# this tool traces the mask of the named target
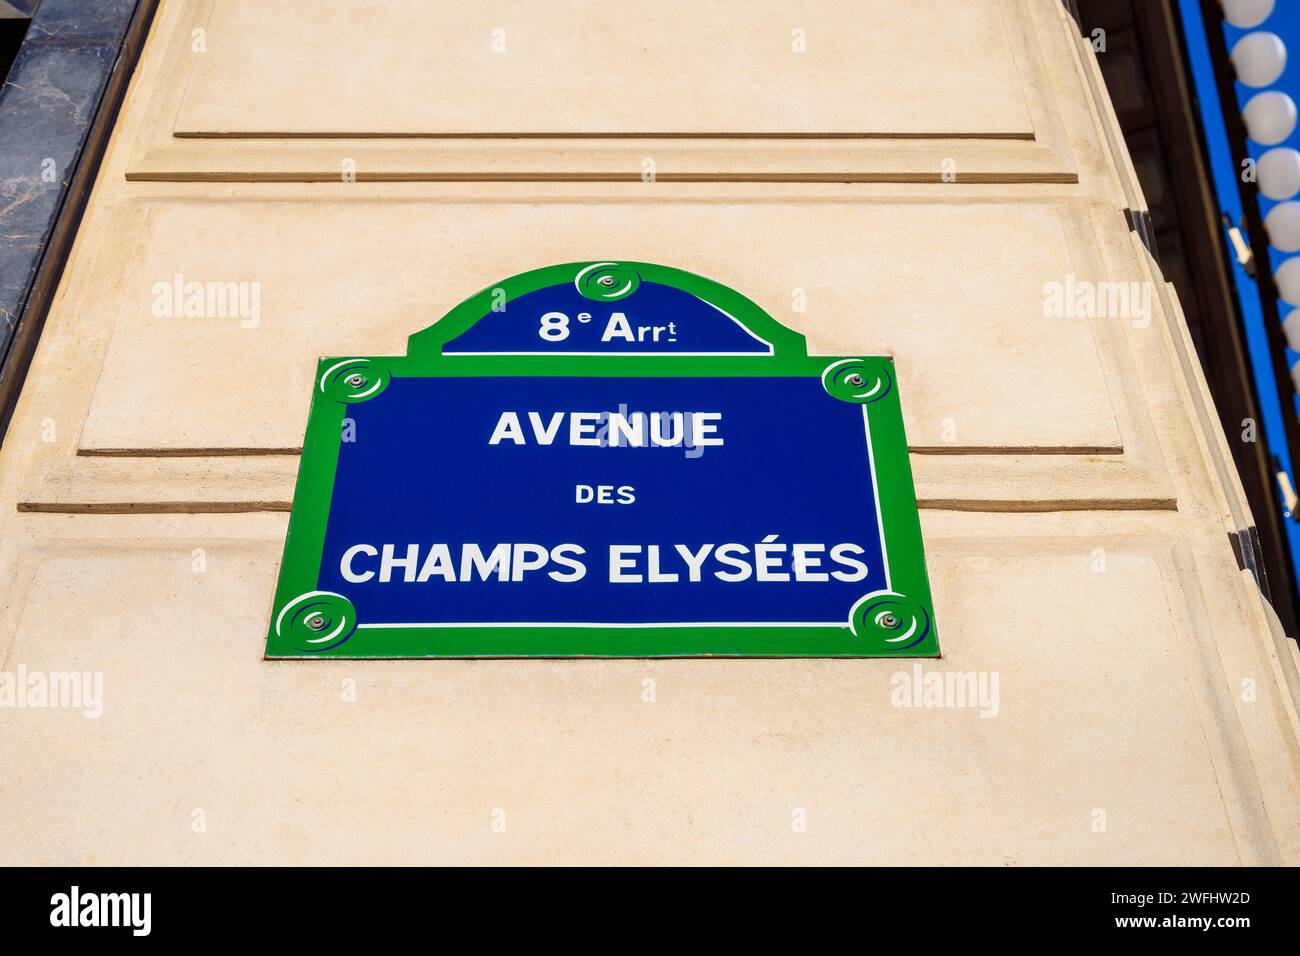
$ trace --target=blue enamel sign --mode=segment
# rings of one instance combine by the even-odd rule
[[[809,358],[799,338],[744,298],[706,279],[648,264],[598,262],[545,268],[483,291],[430,329],[413,336],[407,357],[322,359],[268,643],[268,657],[614,656],[934,656],[937,643],[892,363],[882,358]]]

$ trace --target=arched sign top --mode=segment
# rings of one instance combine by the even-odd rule
[[[711,279],[666,266],[640,262],[599,260],[555,265],[526,272],[487,287],[451,310],[442,320],[410,337],[408,353],[411,357],[434,355],[457,356],[712,356],[795,357],[807,355],[803,336],[779,323],[749,298]]]

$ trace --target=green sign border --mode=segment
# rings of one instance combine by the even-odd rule
[[[780,324],[748,298],[710,279],[661,265],[624,261],[566,263],[519,274],[469,297],[434,325],[410,336],[406,357],[326,357],[319,361],[285,547],[268,630],[267,659],[791,657],[938,657],[939,648],[893,361],[882,357],[809,357],[803,336]],[[375,397],[396,377],[565,377],[816,377],[834,398],[865,406],[891,591],[866,595],[854,606],[842,627],[734,625],[714,626],[657,625],[368,627],[345,596],[317,590],[335,474],[349,406]],[[581,293],[596,301],[617,301],[634,291],[638,280],[675,286],[717,307],[772,346],[772,354],[684,356],[679,354],[541,355],[443,355],[443,345],[522,294],[577,279]]]

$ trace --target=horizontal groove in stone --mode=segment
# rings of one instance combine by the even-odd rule
[[[302,451],[301,447],[284,448],[234,447],[218,447],[216,448],[78,448],[77,455],[81,457],[134,458],[182,458],[300,456]]]
[[[917,455],[933,455],[969,456],[982,455],[1015,456],[1094,456],[1099,455],[1118,456],[1124,453],[1123,447],[1085,446],[956,446],[940,445],[938,446],[909,446],[909,453]]]
[[[993,500],[980,499],[917,499],[918,510],[1001,513],[1042,513],[1064,511],[1177,511],[1177,500],[1169,498],[1094,499]]]
[[[656,139],[691,140],[955,140],[1034,141],[1036,137],[1033,132],[770,132],[542,132],[481,131],[462,133],[415,132],[354,132],[332,131],[290,132],[260,131],[189,131],[172,131],[177,139],[305,140],[361,139],[442,140],[506,139],[513,140],[633,140]]]
[[[656,182],[685,183],[756,183],[933,184],[945,182],[942,172],[924,173],[851,172],[823,173],[661,173],[655,175]],[[597,172],[430,172],[369,172],[357,170],[354,182],[493,182],[642,182],[641,174],[635,171],[611,173]],[[198,171],[128,171],[125,178],[132,182],[290,183],[336,183],[341,181],[339,170],[272,172],[249,172],[226,170]],[[1012,171],[957,174],[949,184],[1078,184],[1076,173]]]
[[[123,515],[152,514],[229,514],[262,512],[287,513],[291,510],[291,503],[286,501],[213,501],[209,502],[177,501],[173,502],[18,502],[17,509],[18,513],[41,514]]]

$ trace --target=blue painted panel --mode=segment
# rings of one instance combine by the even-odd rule
[[[888,588],[863,406],[833,399],[816,378],[598,378],[522,377],[394,379],[383,394],[349,409],[356,434],[340,450],[318,587],[349,596],[360,620],[403,623],[488,622],[592,623],[793,622],[844,624],[860,596]],[[653,411],[716,412],[716,435],[696,431],[686,447],[637,447],[608,438],[599,445],[570,445],[570,418],[554,419],[558,412]],[[436,544],[447,544],[455,578],[462,577],[463,544],[473,542],[486,555],[500,544],[532,544],[548,551],[546,566],[521,573],[522,580],[447,580],[439,570],[410,583],[401,567],[391,568],[391,580],[380,581],[384,545],[400,559],[415,545],[412,577],[418,575]],[[610,545],[637,545],[625,573],[642,576],[640,582],[611,582]],[[578,503],[578,487],[622,487],[635,503]],[[549,556],[560,544],[580,545],[585,573],[580,580],[554,580],[574,572]],[[517,412],[524,434],[490,443],[507,411]],[[692,581],[678,543],[697,553],[708,544],[698,581]],[[820,545],[804,554],[821,562],[793,573],[793,545]],[[755,548],[772,536],[771,565],[754,572]],[[537,412],[541,428],[556,426],[549,445],[539,444],[527,412]],[[659,571],[677,580],[649,582],[650,545],[657,545]],[[342,557],[356,545],[370,545],[347,563],[352,580],[341,571]],[[718,561],[717,550],[727,544],[744,547],[727,552],[739,565]],[[744,566],[751,569],[745,581],[720,579]],[[832,559],[831,548],[845,544],[851,561]]]

